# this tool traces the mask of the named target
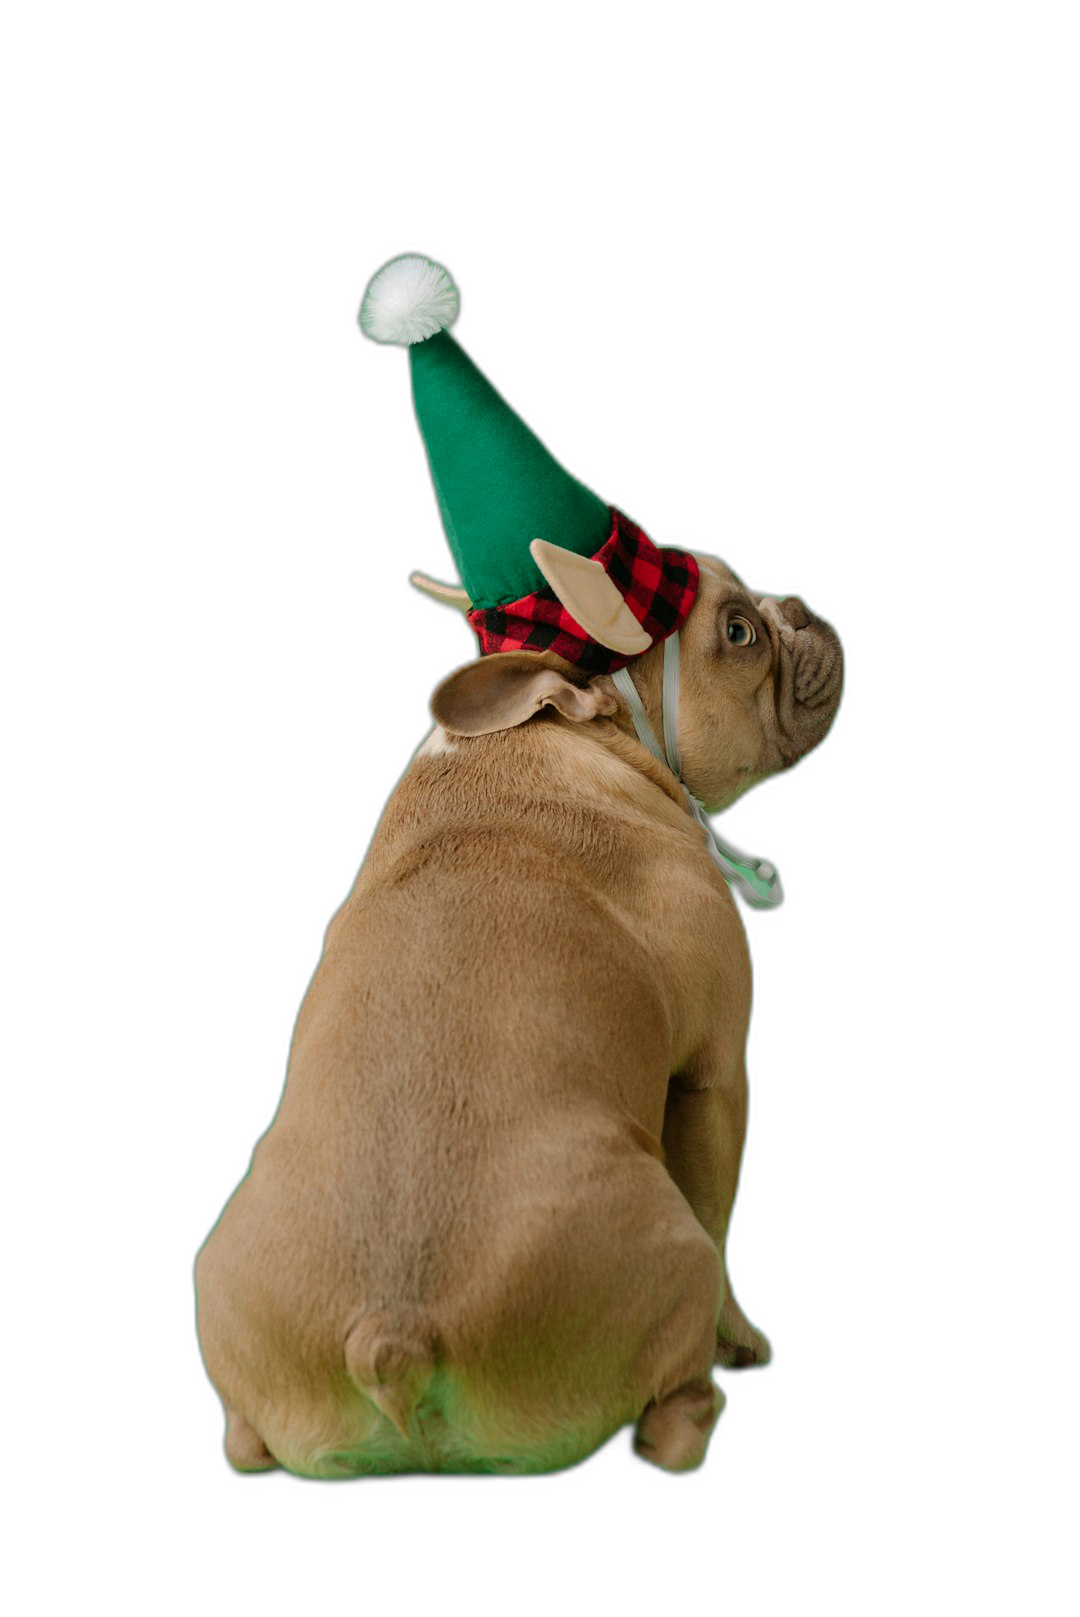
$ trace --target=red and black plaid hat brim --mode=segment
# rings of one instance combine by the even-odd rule
[[[632,612],[654,643],[667,638],[685,623],[699,587],[699,567],[693,556],[679,549],[655,547],[641,529],[612,507],[612,532],[593,558],[602,564]],[[590,637],[567,612],[549,585],[519,599],[496,607],[473,609],[467,615],[479,639],[481,655],[517,650],[540,651],[549,650],[591,673],[611,673],[635,660],[635,656],[613,652]]]

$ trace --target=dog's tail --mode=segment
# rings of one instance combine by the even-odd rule
[[[345,1360],[348,1373],[355,1384],[388,1418],[404,1437],[408,1438],[410,1418],[434,1371],[438,1344],[436,1334],[423,1311],[416,1308],[399,1307],[372,1310],[365,1313],[353,1327],[345,1342]]]

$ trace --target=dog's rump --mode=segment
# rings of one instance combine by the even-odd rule
[[[366,1255],[349,1276],[326,1266],[320,1254],[268,1238],[266,1219],[252,1214],[264,1236],[258,1253],[236,1243],[217,1276],[204,1275],[204,1302],[217,1319],[205,1343],[208,1365],[228,1408],[242,1412],[275,1459],[298,1474],[327,1478],[402,1472],[538,1472],[580,1461],[650,1403],[709,1370],[714,1350],[721,1274],[714,1246],[631,1119],[582,1109],[557,1130],[548,1118],[517,1123],[473,1185],[473,1197],[448,1215],[443,1227],[396,1231],[394,1269],[373,1264],[368,1240],[339,1228],[332,1245]],[[273,1281],[272,1299],[253,1283],[260,1272]],[[224,1332],[226,1357],[214,1347]]]
[[[634,1132],[608,1117],[585,1122],[572,1151],[535,1129],[517,1141],[489,1215],[477,1219],[468,1237],[473,1260],[457,1285],[423,1301],[362,1310],[346,1339],[345,1356],[367,1418],[354,1406],[338,1439],[299,1468],[325,1476],[416,1470],[522,1472],[551,1470],[583,1458],[652,1402],[708,1371],[713,1358],[721,1276],[715,1248],[655,1156],[641,1147]]]

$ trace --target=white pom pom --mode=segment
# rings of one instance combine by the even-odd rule
[[[447,271],[441,266],[421,256],[405,255],[388,262],[371,280],[364,295],[358,321],[365,334],[378,342],[409,345],[425,340],[453,323],[459,308],[458,292]]]

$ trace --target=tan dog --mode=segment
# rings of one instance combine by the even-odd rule
[[[282,1106],[197,1262],[199,1332],[207,1369],[226,1407],[228,1458],[242,1471],[280,1465],[312,1477],[407,1471],[542,1471],[577,1462],[632,1420],[639,1453],[672,1470],[699,1464],[722,1400],[709,1368],[766,1363],[769,1345],[737,1306],[723,1256],[744,1137],[750,967],[742,921],[676,779],[638,740],[611,676],[589,676],[550,653],[485,656],[447,678],[432,697],[437,724],[390,801],[352,893],[328,929],[323,957],[298,1018]],[[798,759],[825,736],[839,701],[842,662],[837,636],[798,601],[753,597],[723,564],[703,556],[700,590],[682,633],[680,736],[685,781],[712,808]],[[631,674],[659,735],[661,645],[632,663]]]

